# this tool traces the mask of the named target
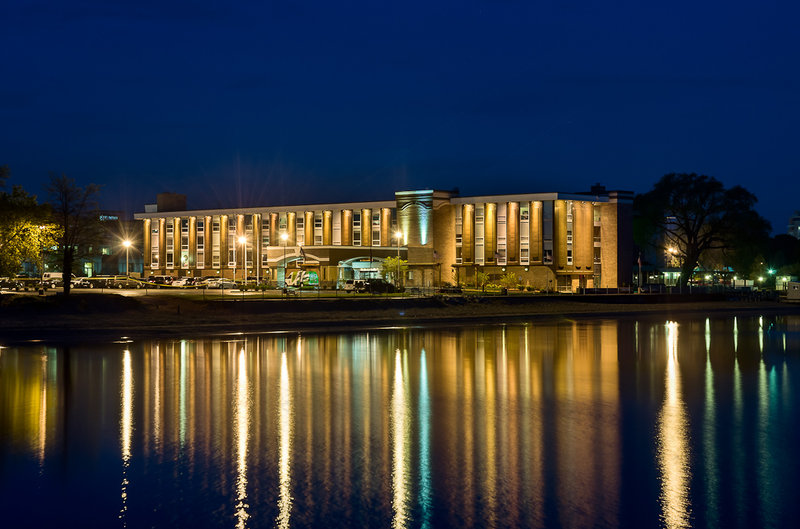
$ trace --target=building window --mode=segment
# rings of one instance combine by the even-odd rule
[[[305,244],[305,238],[304,219],[302,215],[298,215],[296,221],[296,244],[299,245]]]
[[[220,222],[218,217],[214,217],[212,221],[212,268],[220,269],[221,235]]]

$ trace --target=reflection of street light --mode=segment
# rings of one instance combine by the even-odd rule
[[[247,282],[246,281],[246,249],[245,245],[246,239],[243,235],[238,238],[238,241],[242,247],[243,263],[243,283]],[[235,281],[235,272],[234,274],[234,283]]]
[[[125,248],[126,252],[126,277],[128,277],[129,273],[129,250],[132,244],[130,240],[126,239],[122,242],[122,243]]]
[[[288,238],[288,234],[285,232],[281,234],[281,238],[283,242],[284,251],[283,254],[283,258],[284,278],[284,288],[286,285],[286,271],[287,267],[286,258],[286,246]]]

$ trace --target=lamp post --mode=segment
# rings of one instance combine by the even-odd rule
[[[130,240],[126,239],[122,242],[122,243],[125,248],[126,252],[126,279],[129,275],[129,250],[132,244]]]
[[[286,271],[287,267],[286,258],[286,247],[288,238],[288,234],[285,232],[281,234],[281,238],[283,242],[283,246],[284,250],[283,255],[284,280],[284,289],[286,286]]]
[[[397,241],[397,254],[396,273],[395,282],[398,289],[400,285],[400,253],[399,248],[400,250],[400,241],[402,236],[402,232],[398,230],[394,235]]]

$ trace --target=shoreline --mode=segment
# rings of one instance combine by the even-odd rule
[[[722,297],[675,295],[542,296],[485,297],[439,296],[424,298],[330,298],[278,300],[246,300],[206,301],[167,296],[135,298],[114,294],[90,295],[73,294],[66,300],[53,301],[29,296],[0,306],[0,340],[3,344],[39,342],[46,343],[105,342],[123,339],[174,338],[188,335],[202,337],[238,334],[351,331],[397,327],[436,326],[575,319],[615,318],[633,316],[754,313],[800,314],[800,305],[768,301],[727,300]]]

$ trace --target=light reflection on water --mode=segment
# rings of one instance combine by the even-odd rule
[[[667,366],[665,380],[665,397],[658,423],[658,453],[661,476],[661,489],[662,517],[667,529],[689,527],[691,508],[689,500],[690,460],[688,441],[688,427],[681,386],[681,377],[678,366],[678,323],[670,321],[666,324],[667,332]]]
[[[74,348],[3,347],[0,365],[0,506],[16,525],[107,527],[118,517],[122,526],[263,527],[593,527],[782,526],[800,514],[791,492],[800,466],[794,451],[800,442],[797,424],[800,318],[793,316],[736,317],[664,322],[630,319],[332,334],[243,336],[237,340],[189,339]]]

